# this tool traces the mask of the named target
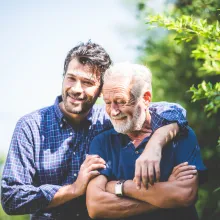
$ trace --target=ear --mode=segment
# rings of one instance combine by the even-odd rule
[[[152,96],[150,91],[146,91],[144,94],[143,98],[144,98],[145,105],[147,105],[148,106],[151,101],[151,98]]]

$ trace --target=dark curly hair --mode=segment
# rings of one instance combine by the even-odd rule
[[[64,69],[63,76],[65,76],[67,69],[69,64],[72,59],[76,59],[82,64],[91,66],[93,70],[97,69],[101,74],[100,80],[102,86],[103,82],[103,76],[105,72],[109,67],[112,63],[110,57],[103,47],[95,43],[92,43],[90,39],[87,43],[81,43],[75,47],[70,50],[66,57],[64,64]]]

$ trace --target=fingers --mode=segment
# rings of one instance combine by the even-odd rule
[[[160,178],[160,166],[159,162],[156,162],[154,167],[155,167],[156,181],[159,182]]]
[[[88,173],[89,172],[94,171],[99,169],[103,169],[107,167],[103,164],[92,164],[85,169]]]
[[[134,182],[136,182],[137,189],[141,187],[141,182],[143,183],[144,187],[148,188],[148,187],[149,182],[152,186],[154,184],[155,178],[156,176],[156,181],[159,182],[160,176],[160,169],[159,162],[152,162],[154,161],[148,162],[148,163],[137,160],[136,163],[135,169],[135,173]]]
[[[90,164],[95,163],[93,162],[101,163],[105,164],[106,163],[104,159],[103,159],[98,155],[87,155],[85,161],[83,162]]]
[[[148,167],[147,166],[143,166],[141,169],[142,173],[141,176],[143,177],[139,179],[142,179],[142,182],[145,188],[147,189],[148,187],[148,181],[149,183],[148,174]]]
[[[100,156],[96,155],[88,155],[85,160],[81,166],[82,169],[86,169],[87,168],[93,164],[100,164],[105,165],[106,163]]]
[[[148,175],[150,184],[153,185],[154,183],[154,164],[153,163],[149,163],[148,166],[147,170],[148,168]]]
[[[183,176],[179,178],[178,179],[178,180],[183,181],[184,180],[191,179],[195,176],[193,175],[186,175],[188,176]]]
[[[181,177],[188,176],[192,176],[196,174],[197,172],[197,170],[193,169],[194,170],[189,170],[181,172],[176,176],[176,177],[178,181]]]
[[[185,163],[182,163],[174,167],[172,173],[173,173],[178,169],[183,166],[189,165],[188,164],[188,162],[183,162]]]
[[[100,173],[96,170],[92,170],[94,171],[90,171],[89,174],[89,178],[90,180],[99,175]]]
[[[141,166],[137,163],[136,162],[135,171],[135,175],[134,180],[136,184],[137,189],[140,189],[141,187]]]
[[[174,175],[176,177],[182,172],[196,170],[196,167],[191,165],[184,165],[179,167],[171,174]]]

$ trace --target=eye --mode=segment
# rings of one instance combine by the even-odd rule
[[[95,84],[93,82],[89,81],[84,81],[83,84],[87,86],[93,86]]]
[[[123,100],[117,100],[117,104],[122,105],[126,104],[127,103]]]
[[[106,100],[104,100],[104,101],[106,105],[110,105],[112,103],[110,101]]]
[[[70,81],[75,81],[75,78],[73,77],[67,77],[67,80]]]

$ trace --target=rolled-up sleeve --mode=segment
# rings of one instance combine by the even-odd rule
[[[34,213],[39,210],[47,207],[49,203],[53,198],[55,194],[61,186],[48,184],[37,186],[39,185],[34,184],[34,178],[37,173],[35,165],[34,152],[33,135],[29,125],[24,120],[20,120],[17,124],[13,135],[8,154],[3,172],[1,184],[1,200],[2,206],[5,212],[10,215],[19,214],[27,214]]]

